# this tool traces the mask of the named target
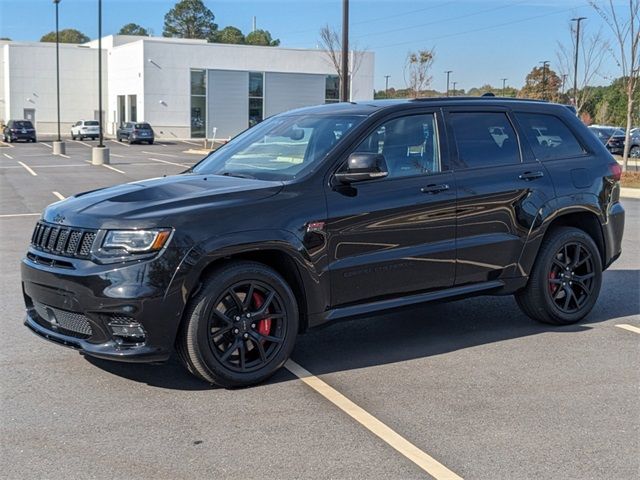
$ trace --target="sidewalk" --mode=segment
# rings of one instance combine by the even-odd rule
[[[629,188],[621,187],[621,192],[620,196],[623,198],[627,198],[640,199],[640,188]]]

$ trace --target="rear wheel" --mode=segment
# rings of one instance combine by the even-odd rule
[[[629,152],[629,156],[632,158],[636,158],[634,159],[640,158],[640,146],[639,146],[635,145],[637,146],[632,146]]]
[[[209,276],[187,310],[176,347],[180,358],[189,371],[207,382],[228,388],[248,386],[264,381],[283,365],[292,351],[299,324],[297,303],[290,287],[278,273],[262,264],[251,262],[239,262],[224,266]]]
[[[73,132],[72,130],[71,132],[71,139],[74,140],[76,139],[76,137],[74,133]]]
[[[593,239],[584,231],[571,227],[561,227],[550,232],[543,242],[527,285],[524,289],[516,294],[516,299],[523,312],[533,319],[549,324],[564,325],[574,323],[582,319],[591,311],[597,300],[602,282],[602,264],[599,251]]]

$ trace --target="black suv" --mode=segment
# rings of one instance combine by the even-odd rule
[[[562,325],[577,322],[590,312],[599,295],[603,271],[620,255],[625,213],[619,201],[620,167],[594,135],[564,105],[493,98],[454,98],[333,104],[302,109],[275,116],[246,131],[180,175],[131,183],[80,194],[49,206],[36,225],[26,257],[22,260],[22,282],[27,309],[26,326],[42,337],[100,358],[142,362],[166,361],[175,347],[186,368],[203,380],[230,388],[263,381],[287,361],[298,333],[327,322],[425,302],[483,294],[514,295],[523,311],[535,320]]]
[[[3,140],[6,142],[13,142],[19,140],[24,140],[36,143],[37,140],[35,128],[30,120],[10,120],[3,130]]]

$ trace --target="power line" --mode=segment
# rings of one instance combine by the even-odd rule
[[[363,20],[356,22],[351,22],[351,25],[358,25],[368,23],[372,23],[377,21],[381,21],[417,13],[435,9],[435,8],[439,8],[449,4],[456,3],[453,1],[446,1],[441,3],[427,7],[396,14],[379,17],[373,19]]]
[[[426,39],[417,40],[403,42],[392,44],[388,44],[380,46],[369,47],[369,50],[389,48],[399,46],[413,44],[420,42],[424,43],[425,40],[429,40],[429,41],[442,39],[484,31],[520,23],[531,20],[564,13],[575,9],[574,7],[566,9],[523,18],[516,20],[470,30],[443,35]]]
[[[358,38],[375,35],[383,35],[389,33],[393,33],[433,25],[438,25],[450,21],[454,21],[495,11],[520,5],[528,2],[531,0],[521,0],[521,1],[512,3],[505,5],[501,5],[487,9],[477,11],[462,15],[459,15],[425,23],[382,31],[377,31],[355,36]]]

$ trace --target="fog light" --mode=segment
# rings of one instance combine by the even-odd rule
[[[115,341],[119,344],[141,344],[145,342],[146,333],[143,328],[142,325],[126,317],[115,317],[112,321],[107,324]]]

